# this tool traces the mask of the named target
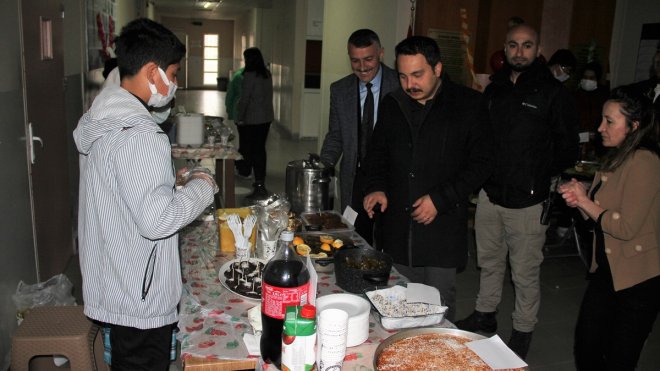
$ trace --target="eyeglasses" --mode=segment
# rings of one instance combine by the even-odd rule
[[[566,66],[560,65],[560,69],[566,74],[570,75],[572,71],[572,68],[568,66]]]

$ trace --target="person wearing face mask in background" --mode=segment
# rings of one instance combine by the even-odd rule
[[[177,232],[192,221],[211,204],[218,189],[213,177],[206,172],[193,170],[177,190],[169,140],[150,113],[149,107],[166,107],[174,97],[180,61],[185,54],[185,47],[172,32],[161,25],[148,19],[136,19],[124,27],[117,43],[118,66],[121,73],[121,86],[108,86],[96,97],[91,107],[81,118],[73,134],[79,154],[80,169],[78,229],[85,315],[109,328],[113,370],[169,370],[173,325],[178,319],[177,307],[181,297],[182,285]]]
[[[595,135],[601,119],[602,108],[609,94],[609,89],[600,83],[602,76],[602,66],[597,62],[589,62],[581,70],[581,78],[575,92],[576,106],[578,113],[578,125],[580,134],[581,152],[580,159],[592,161],[603,155],[605,150],[602,144],[601,136]]]
[[[570,77],[576,66],[577,62],[576,58],[570,50],[566,49],[559,49],[552,55],[550,59],[547,63],[547,67],[548,67],[555,78],[566,85]]]

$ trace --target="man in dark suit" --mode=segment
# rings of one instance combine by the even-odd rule
[[[468,197],[489,177],[492,160],[489,124],[485,105],[479,92],[454,83],[442,75],[443,68],[437,43],[428,37],[414,36],[401,41],[395,48],[397,69],[402,87],[387,95],[382,102],[381,117],[376,127],[366,160],[367,183],[364,207],[371,217],[375,205],[380,204],[382,215],[382,232],[377,245],[392,257],[397,270],[412,281],[436,287],[440,292],[443,304],[450,307],[444,316],[452,322],[454,318],[456,297],[455,281],[457,268],[464,266],[467,260],[468,212]]]
[[[398,77],[396,72],[381,62],[384,52],[377,34],[370,29],[361,29],[354,32],[348,39],[348,53],[353,73],[331,84],[331,101],[328,133],[325,137],[321,151],[321,159],[335,166],[341,156],[340,173],[341,205],[342,213],[349,204],[358,214],[355,223],[356,231],[371,245],[373,241],[373,222],[366,214],[362,206],[362,201],[364,194],[364,171],[362,167],[373,128],[377,121],[380,100],[388,93],[399,87]]]

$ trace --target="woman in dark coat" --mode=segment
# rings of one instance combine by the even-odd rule
[[[253,192],[247,197],[251,199],[262,199],[268,197],[268,192],[265,187],[266,166],[267,160],[265,145],[271,123],[275,117],[272,104],[273,90],[272,77],[264,62],[263,56],[258,48],[248,48],[243,52],[245,63],[241,93],[239,100],[236,122],[239,133],[239,151],[244,158],[237,166],[240,175],[248,175],[254,170]]]

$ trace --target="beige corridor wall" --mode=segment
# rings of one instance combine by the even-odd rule
[[[322,54],[321,92],[321,124],[319,130],[319,151],[328,128],[328,123],[330,100],[329,88],[331,83],[351,73],[350,65],[347,53],[347,39],[353,31],[363,28],[370,28],[378,34],[385,51],[384,63],[393,68],[394,62],[394,46],[406,36],[410,13],[410,0],[363,0],[359,1],[347,0],[324,1],[323,41]]]
[[[616,87],[621,85],[633,83],[635,78],[635,71],[642,27],[643,24],[650,23],[660,23],[660,2],[656,0],[618,0],[616,4],[616,10],[614,21],[611,46],[609,60],[610,58],[611,87]]]
[[[203,39],[205,33],[214,33],[219,34],[219,54],[218,77],[227,77],[229,74],[229,70],[233,68],[234,36],[234,21],[228,20],[212,20],[206,19],[193,22],[193,20],[184,18],[169,17],[163,16],[161,19],[162,24],[173,31],[188,34],[188,88],[200,88],[205,87],[203,81]],[[214,88],[215,83],[205,88]]]

